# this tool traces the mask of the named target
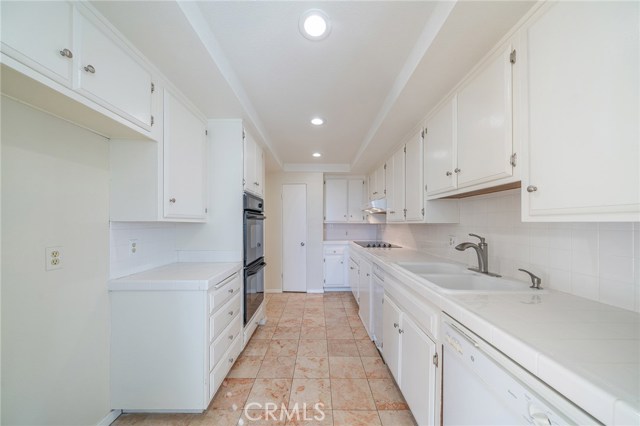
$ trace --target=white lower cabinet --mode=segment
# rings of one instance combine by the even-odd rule
[[[348,281],[348,285],[350,286],[352,293],[358,304],[359,304],[359,272],[360,274],[359,265],[359,261],[356,257],[350,256],[349,258]]]
[[[436,381],[437,355],[436,344],[428,335],[421,330],[415,321],[385,294],[383,309],[383,334],[384,338],[383,353],[384,358],[419,426],[435,424]]]
[[[348,251],[346,243],[336,244],[325,243],[324,247],[323,266],[324,277],[323,280],[325,288],[344,288],[349,286],[348,278],[349,278],[347,267],[348,261]]]
[[[369,336],[372,336],[371,313],[372,289],[372,281],[371,277],[372,273],[372,263],[362,258],[359,265],[359,316]]]

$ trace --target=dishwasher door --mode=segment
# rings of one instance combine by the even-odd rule
[[[452,319],[446,318],[443,322],[443,407],[442,417],[444,425],[541,425],[600,424],[590,416],[486,342]]]

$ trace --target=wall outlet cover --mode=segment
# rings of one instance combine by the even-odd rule
[[[63,268],[63,246],[54,246],[52,247],[47,247],[45,250],[45,270],[48,271],[55,270]]]

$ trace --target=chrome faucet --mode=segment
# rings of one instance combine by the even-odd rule
[[[460,244],[455,247],[456,250],[463,251],[469,248],[473,248],[476,252],[478,261],[478,268],[467,268],[470,270],[482,273],[487,275],[496,277],[500,277],[500,275],[494,273],[488,272],[488,246],[484,237],[472,233],[468,235],[481,239],[479,240],[481,241],[477,244],[469,242],[465,242]]]

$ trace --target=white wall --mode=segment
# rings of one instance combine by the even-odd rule
[[[265,225],[265,259],[267,264],[265,278],[265,291],[282,291],[282,203],[281,196],[283,184],[307,184],[307,219],[308,223],[307,250],[307,291],[323,291],[323,245],[323,173],[292,173],[278,172],[266,174],[265,214],[267,218]]]
[[[640,223],[523,223],[520,219],[520,190],[505,192],[460,200],[460,223],[453,225],[394,224],[381,226],[381,239],[476,266],[477,258],[473,249],[461,253],[448,244],[449,235],[455,236],[456,244],[466,241],[478,242],[476,238],[468,236],[469,232],[484,236],[489,246],[489,270],[527,282],[528,277],[516,269],[521,268],[530,270],[542,278],[544,286],[626,309],[640,312]]]
[[[89,425],[98,423],[109,411],[109,328],[107,284],[109,261],[108,141],[74,125],[2,97],[2,376],[2,425],[30,424]],[[45,246],[63,246],[63,269],[45,272]]]
[[[378,225],[366,224],[324,224],[324,241],[339,240],[376,240],[378,232]]]

